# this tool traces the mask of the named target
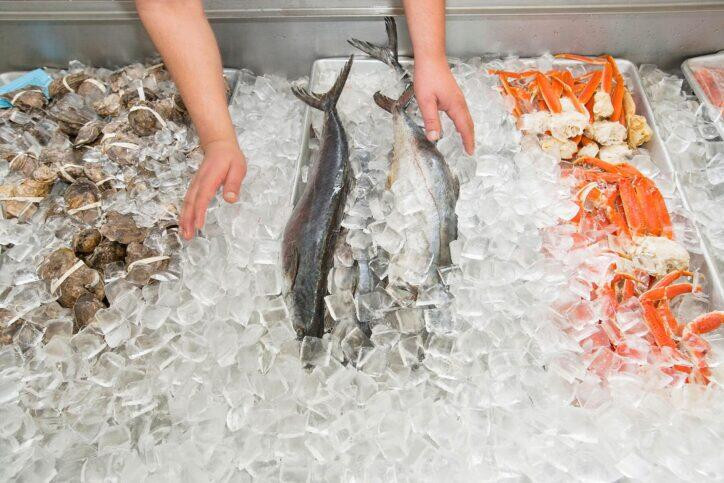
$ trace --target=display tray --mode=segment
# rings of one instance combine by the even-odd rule
[[[694,69],[700,66],[711,66],[720,68],[724,68],[724,50],[715,54],[695,57],[686,60],[681,64],[682,71],[687,81],[700,102],[708,108],[710,116],[719,133],[719,136],[724,140],[724,109],[715,106],[697,79],[694,74]]]
[[[637,113],[644,116],[653,130],[652,140],[642,146],[649,151],[653,162],[662,173],[671,176],[676,185],[676,195],[680,197],[683,206],[691,212],[690,206],[682,188],[681,182],[659,133],[649,101],[646,96],[635,64],[625,59],[615,59],[619,70],[626,79],[632,96],[637,106]],[[691,267],[699,269],[707,280],[705,290],[714,309],[724,307],[724,285],[718,272],[708,244],[702,236],[700,227],[695,223],[696,234],[699,241],[700,253],[692,253]],[[307,106],[303,118],[303,133],[300,145],[300,153],[296,163],[295,178],[291,199],[292,205],[296,204],[306,184],[302,174],[309,166],[312,160],[312,151],[309,144],[314,134],[312,127],[312,109]],[[324,72],[328,71],[339,72],[348,59],[347,57],[319,59],[313,63],[310,75],[309,87],[312,91],[319,92],[326,90],[318,84]],[[355,55],[355,59],[350,75],[357,73],[367,73],[390,68],[374,58]],[[574,61],[555,58],[554,67],[564,68],[578,63]],[[400,63],[407,68],[412,64],[413,59],[400,57]],[[523,63],[534,63],[534,59],[522,59]]]

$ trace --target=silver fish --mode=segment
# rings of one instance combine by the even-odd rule
[[[346,82],[353,60],[351,55],[331,89],[326,94],[316,94],[297,86],[292,88],[294,95],[312,107],[324,111],[324,121],[318,157],[310,170],[306,186],[287,223],[283,237],[282,254],[282,264],[286,280],[285,295],[292,317],[293,324],[298,336],[322,336],[324,329],[324,298],[327,292],[327,277],[333,262],[334,250],[341,223],[346,197],[350,189],[351,177],[347,137],[336,109],[336,104]]]
[[[406,90],[396,102],[377,92],[374,97],[376,103],[393,115],[394,142],[388,184],[388,188],[401,179],[415,189],[418,200],[422,205],[423,227],[427,246],[422,250],[408,239],[402,251],[393,258],[388,275],[389,282],[394,285],[418,285],[436,275],[437,269],[451,264],[449,243],[457,238],[457,220],[455,209],[459,193],[459,184],[441,153],[426,137],[422,128],[414,122],[405,109],[413,96],[412,81],[410,75],[398,60],[396,23],[392,17],[385,17],[387,45],[378,45],[355,39],[348,40],[350,44],[395,69],[407,85]]]
[[[423,207],[421,213],[425,223],[421,228],[426,237],[427,247],[421,250],[417,247],[412,247],[409,238],[398,258],[404,260],[405,270],[395,270],[392,263],[389,275],[390,283],[407,282],[413,285],[408,274],[413,272],[420,283],[435,276],[438,268],[452,265],[449,244],[457,238],[457,219],[455,208],[459,194],[459,185],[443,156],[434,145],[427,139],[423,130],[410,116],[405,109],[414,94],[410,84],[400,98],[396,102],[377,92],[374,97],[375,101],[379,106],[392,114],[394,139],[388,183],[389,187],[399,181],[403,181],[413,188],[417,199]]]

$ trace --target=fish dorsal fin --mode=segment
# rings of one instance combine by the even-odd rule
[[[310,106],[323,111],[330,111],[334,109],[341,94],[348,77],[353,61],[355,55],[351,55],[343,68],[340,72],[335,82],[328,92],[322,94],[314,93],[303,87],[299,86],[292,86],[292,91],[295,96]]]

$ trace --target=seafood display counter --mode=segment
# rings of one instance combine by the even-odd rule
[[[0,239],[0,479],[23,481],[617,481],[724,480],[721,446],[724,441],[724,228],[721,217],[724,158],[716,111],[697,102],[678,68],[686,58],[721,50],[724,4],[687,1],[665,3],[448,1],[450,67],[475,121],[475,148],[467,154],[451,120],[442,115],[442,138],[431,143],[424,133],[410,75],[413,65],[399,1],[205,1],[224,56],[229,111],[249,167],[237,203],[211,202],[203,231],[186,243],[178,235],[177,219],[185,189],[204,156],[177,88],[135,21],[132,2],[97,0],[0,1],[0,25],[5,50],[0,62]]]

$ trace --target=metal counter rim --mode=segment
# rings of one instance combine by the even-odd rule
[[[559,15],[568,14],[585,15],[635,13],[658,13],[724,11],[724,2],[716,1],[698,3],[677,2],[632,4],[620,3],[605,5],[594,4],[534,6],[476,6],[446,7],[447,14],[452,17],[468,15],[485,16],[526,15]],[[133,1],[81,1],[77,2],[0,0],[0,21],[54,21],[103,20],[138,20]],[[220,7],[212,7],[206,9],[207,16],[212,20],[235,19],[277,20],[299,18],[315,19],[336,18],[359,18],[389,15],[399,16],[404,14],[402,7],[387,7],[383,6],[371,7],[292,8],[288,9],[274,8],[223,8],[224,1]]]

